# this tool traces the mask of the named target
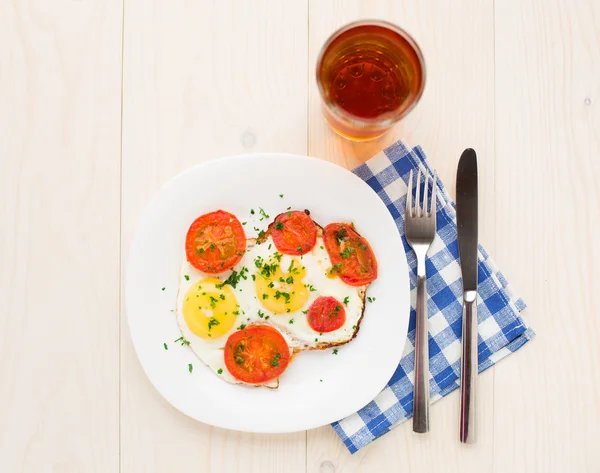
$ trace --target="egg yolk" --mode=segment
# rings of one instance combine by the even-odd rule
[[[182,310],[185,322],[193,333],[202,338],[218,338],[227,333],[235,323],[239,310],[235,295],[228,285],[221,286],[222,282],[215,278],[206,278],[192,285],[185,295]]]
[[[279,314],[294,312],[302,308],[309,298],[309,291],[305,286],[303,280],[307,272],[296,258],[292,258],[288,268],[282,268],[280,262],[275,259],[271,259],[259,267],[256,277],[256,290],[257,298],[264,307],[274,313]]]

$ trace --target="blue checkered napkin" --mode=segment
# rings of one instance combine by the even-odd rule
[[[457,388],[460,370],[462,319],[462,285],[458,254],[455,205],[438,179],[437,206],[437,236],[431,247],[426,261],[429,323],[430,387],[431,402],[435,402]],[[479,336],[479,373],[521,347],[535,335],[520,315],[526,305],[514,292],[481,245],[479,249],[478,308]],[[352,454],[412,416],[413,404],[415,318],[416,314],[414,304],[411,309],[407,343],[400,364],[386,387],[373,401],[356,413],[332,425]],[[416,300],[416,256],[404,238],[404,213],[409,172],[420,168],[432,172],[422,149],[417,147],[410,150],[401,142],[397,142],[353,171],[373,188],[384,202],[392,215],[402,236],[410,271],[411,301]],[[429,196],[432,185],[429,181]],[[376,301],[372,308],[376,309]]]

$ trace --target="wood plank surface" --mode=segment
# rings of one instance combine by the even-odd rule
[[[91,0],[84,2],[0,2],[0,471],[8,473],[74,473],[113,472],[118,470],[119,442],[118,394],[119,378],[119,246],[121,62],[122,1],[118,0]]]
[[[124,68],[122,257],[124,273],[128,248],[139,217],[149,199],[164,182],[177,173],[197,163],[230,154],[277,151],[306,154],[307,132],[307,7],[305,2],[286,3],[218,1],[167,2],[156,0],[128,0],[125,5]],[[135,355],[127,329],[126,316],[123,306],[121,348],[121,473],[198,472],[299,473],[305,471],[306,432],[283,435],[254,435],[213,428],[186,418],[164,401],[147,380]]]
[[[598,296],[600,255],[596,244],[600,230],[600,67],[600,1],[525,1],[496,2],[496,194],[497,262],[518,288],[530,307],[528,317],[538,334],[536,340],[519,354],[506,360],[496,371],[495,396],[495,471],[560,472],[596,472],[600,467],[600,303]]]

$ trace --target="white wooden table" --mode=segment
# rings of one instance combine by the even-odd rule
[[[600,219],[600,0],[372,0],[225,1],[177,0],[0,0],[0,472],[5,473],[176,473],[491,472],[600,472],[600,253],[597,245]],[[457,158],[466,146],[478,150],[481,170],[481,240],[530,306],[528,320],[537,331],[537,339],[480,377],[480,428],[478,444],[464,447],[457,441],[458,397],[455,393],[431,408],[431,434],[417,437],[408,422],[356,454],[351,456],[329,427],[287,435],[252,435],[217,429],[188,419],[167,404],[145,378],[130,342],[124,310],[122,281],[131,237],[144,206],[159,186],[174,174],[198,162],[234,153],[276,151],[313,155],[351,168],[399,137],[423,146],[449,188],[453,188]],[[321,117],[314,77],[315,58],[326,37],[340,25],[365,16],[387,19],[407,28],[421,45],[427,62],[428,82],[423,100],[413,113],[381,141],[353,145],[332,134]]]

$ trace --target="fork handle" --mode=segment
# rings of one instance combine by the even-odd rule
[[[461,377],[460,418],[460,441],[464,443],[476,443],[476,378],[478,370],[478,340],[477,317],[477,291],[468,291],[464,293],[463,312],[462,356]]]
[[[426,275],[418,275],[417,282],[416,315],[415,348],[415,365],[413,425],[413,431],[419,433],[425,433],[429,431],[429,366],[428,343],[428,321],[426,279]]]

